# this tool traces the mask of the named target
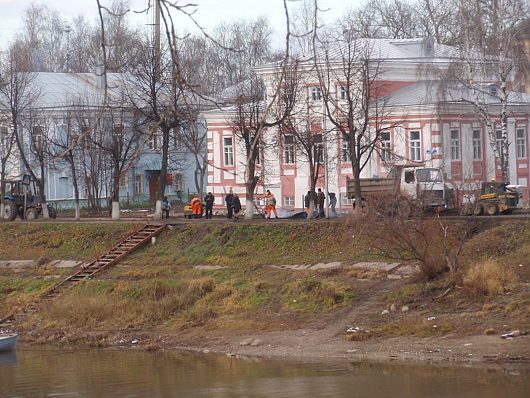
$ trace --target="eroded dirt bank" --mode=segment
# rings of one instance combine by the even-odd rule
[[[456,362],[530,363],[530,347],[526,333],[530,328],[530,302],[528,272],[530,253],[530,228],[527,222],[515,222],[507,225],[482,227],[466,240],[460,259],[462,267],[458,274],[443,273],[431,279],[419,278],[419,262],[385,257],[389,248],[378,247],[360,224],[322,223],[290,225],[190,225],[168,230],[155,243],[130,256],[118,266],[93,279],[77,285],[58,298],[38,304],[36,312],[17,317],[13,325],[21,334],[21,345],[50,344],[62,346],[119,347],[143,350],[180,349],[224,353],[228,355],[249,355],[295,358]],[[96,237],[92,243],[102,251],[117,230],[126,231],[126,226],[113,227],[107,234],[104,228],[74,226],[75,242],[68,239],[72,232],[58,228],[42,231],[33,225],[33,233],[45,235],[28,252],[45,254],[28,258],[10,255],[10,248],[0,248],[0,253],[10,266],[0,267],[0,300],[4,303],[0,316],[33,300],[43,291],[73,271],[67,267],[57,266],[57,257],[75,264],[92,251],[84,236]],[[484,263],[484,272],[498,283],[493,291],[482,291],[482,279],[470,279],[469,270]],[[23,267],[13,266],[15,259],[36,261]]]

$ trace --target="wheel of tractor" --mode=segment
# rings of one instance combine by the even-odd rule
[[[57,215],[57,212],[55,208],[51,207],[48,209],[49,215],[49,217],[53,219],[56,219]]]
[[[483,208],[482,204],[478,203],[474,205],[473,211],[473,215],[475,216],[479,216],[483,214]]]
[[[11,221],[15,220],[18,214],[16,205],[13,203],[6,202],[4,206],[4,219]]]
[[[488,215],[492,216],[498,214],[499,210],[497,204],[492,203],[492,204],[487,205],[486,210],[485,208],[485,213]]]
[[[34,208],[28,208],[26,211],[25,215],[25,219],[29,220],[33,220],[37,219],[38,215],[38,213],[36,209]]]

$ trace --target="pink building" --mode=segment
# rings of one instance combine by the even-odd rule
[[[384,90],[386,104],[390,112],[386,121],[389,127],[381,135],[378,150],[369,158],[362,173],[363,177],[386,176],[393,163],[423,162],[428,166],[443,168],[448,180],[465,189],[471,189],[481,181],[501,178],[502,173],[496,162],[484,122],[474,105],[469,102],[471,93],[459,84],[443,85],[438,78],[440,70],[446,70],[452,62],[454,51],[449,47],[434,44],[430,39],[404,40],[375,39],[368,41],[376,56],[371,58],[385,67],[378,78],[380,90]],[[259,180],[256,192],[261,194],[268,188],[275,194],[279,206],[288,209],[304,209],[303,198],[310,186],[307,162],[297,152],[289,138],[285,136],[279,141],[275,140],[278,132],[271,129],[262,136],[267,145],[262,149],[258,169]],[[231,190],[238,193],[245,206],[245,154],[230,126],[230,120],[236,108],[228,107],[204,113],[208,131],[208,189],[219,197]],[[322,140],[315,145],[320,146],[324,165],[317,187],[337,194],[339,208],[347,209],[351,203],[346,194],[346,177],[353,175],[345,144],[326,118],[318,81],[312,71],[312,65],[308,62],[305,73],[304,106],[308,106],[311,129],[316,134],[322,134]],[[528,204],[530,173],[529,138],[530,116],[530,94],[510,91],[508,95],[509,183],[522,186],[524,201]],[[276,63],[259,67],[257,71],[265,82],[268,98],[272,98],[278,69]],[[492,95],[488,100],[488,108],[492,115],[500,115],[499,104]],[[338,78],[333,88],[338,101],[343,94],[341,82]],[[496,95],[497,86],[494,82],[486,82],[483,89]],[[500,124],[495,124],[496,136],[500,138]]]

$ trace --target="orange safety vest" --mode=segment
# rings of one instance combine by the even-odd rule
[[[191,204],[193,213],[197,215],[202,213],[202,203],[200,198],[196,197],[195,197],[191,200]]]

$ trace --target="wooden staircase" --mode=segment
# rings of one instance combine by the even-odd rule
[[[89,263],[85,264],[76,272],[60,282],[48,290],[39,297],[38,301],[45,300],[50,300],[61,295],[70,287],[79,282],[90,278],[117,263],[135,249],[149,241],[158,234],[165,228],[165,224],[158,225],[154,224],[147,224],[117,242],[108,252]],[[0,320],[0,327],[12,326],[14,317],[28,315],[37,311],[36,303],[30,303],[16,313]]]

